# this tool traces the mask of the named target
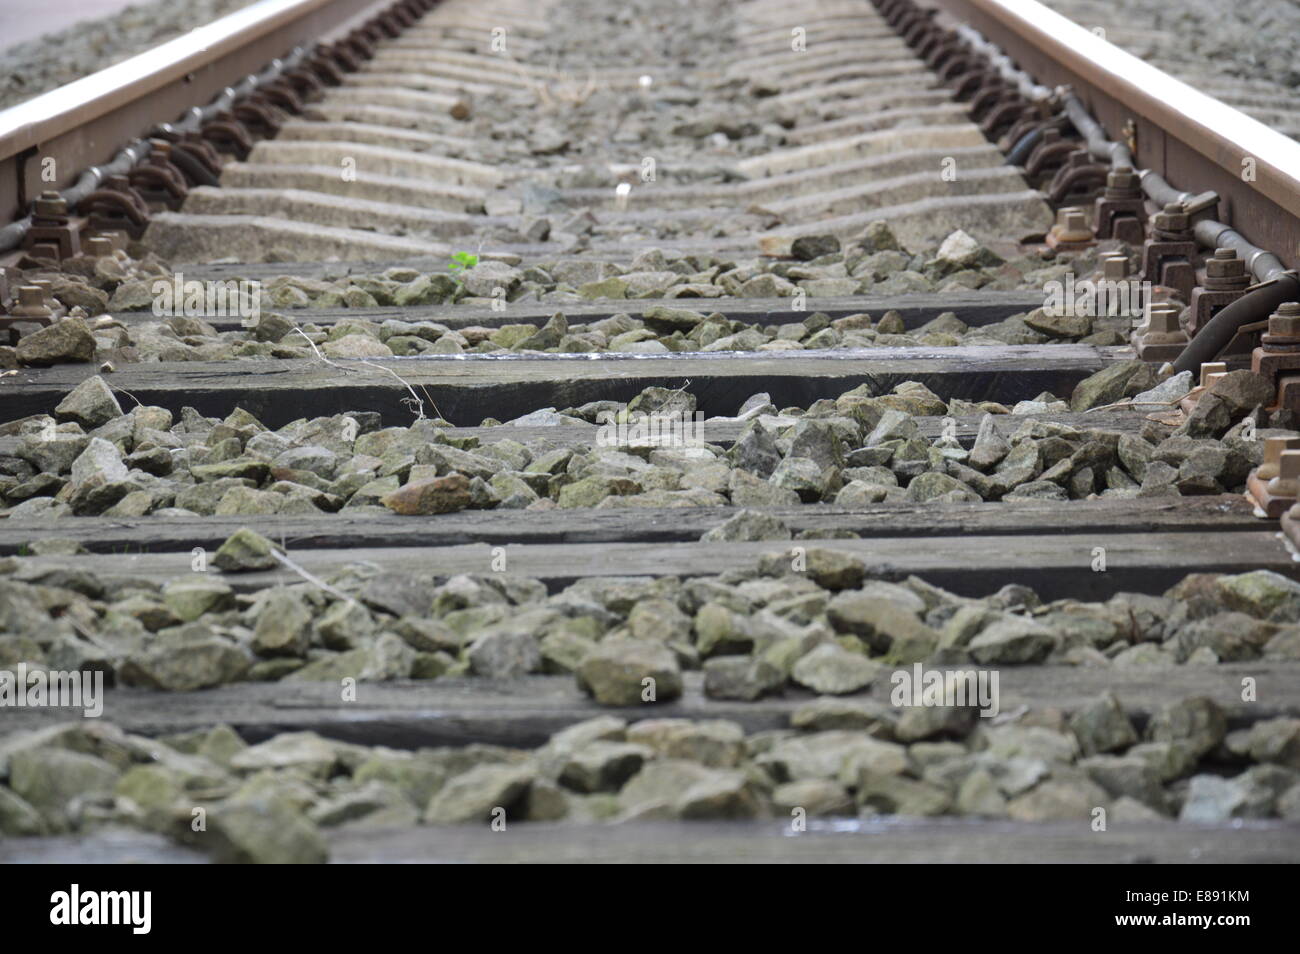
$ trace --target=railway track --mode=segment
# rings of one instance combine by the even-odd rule
[[[1288,510],[1300,493],[1295,351],[1300,350],[1300,143],[1274,96],[1183,73],[1263,120],[1212,100],[1034,3],[996,0],[773,2],[639,4],[287,0],[256,4],[147,55],[0,114],[0,299],[13,344],[0,348],[5,423],[0,424],[0,665],[106,683],[95,720],[76,707],[8,702],[0,734],[0,832],[0,859],[86,861],[932,860],[1083,861],[1293,861],[1300,841],[1300,579]],[[955,677],[973,696],[923,695],[922,680]],[[1096,5],[1055,3],[1089,27]]]

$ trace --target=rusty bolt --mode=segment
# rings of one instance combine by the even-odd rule
[[[87,256],[95,259],[113,256],[114,249],[112,241],[104,236],[93,236],[86,241],[83,245],[83,250]]]
[[[1281,497],[1295,497],[1300,496],[1300,450],[1285,450],[1279,455],[1278,470],[1278,475],[1270,480],[1266,486],[1270,495]]]
[[[1278,475],[1281,454],[1285,451],[1293,451],[1300,450],[1300,436],[1283,437],[1270,437],[1265,440],[1263,461],[1256,473],[1257,478],[1264,480],[1270,480]]]
[[[1117,281],[1125,279],[1129,276],[1129,264],[1128,257],[1124,255],[1112,255],[1102,259],[1101,263],[1103,278],[1107,280]]]
[[[1152,217],[1153,226],[1161,231],[1174,232],[1186,231],[1190,224],[1190,219],[1185,206],[1180,202],[1165,204],[1163,209]]]
[[[1130,166],[1114,166],[1107,176],[1107,183],[1106,188],[1110,198],[1120,198],[1133,197],[1140,194],[1140,178]]]
[[[42,279],[37,280],[32,280],[28,282],[29,286],[38,288],[42,292],[46,304],[52,307],[56,305],[56,303],[52,293],[53,285],[50,280]]]
[[[1235,249],[1229,248],[1217,248],[1212,258],[1206,260],[1206,277],[1223,278],[1233,278],[1245,276],[1245,262],[1239,258]]]
[[[1181,310],[1176,306],[1165,304],[1160,307],[1154,307],[1148,310],[1147,324],[1142,330],[1141,342],[1144,346],[1159,345],[1186,345],[1189,339],[1181,326],[1179,319]]]
[[[1083,209],[1078,207],[1064,207],[1058,210],[1056,226],[1053,230],[1059,240],[1065,242],[1089,242],[1093,240],[1093,234]]]
[[[1168,327],[1168,323],[1162,315],[1169,314],[1176,317],[1182,311],[1178,306],[1169,302],[1158,301],[1145,304],[1142,324],[1139,331],[1144,334],[1155,327]]]
[[[1208,387],[1212,383],[1210,380],[1211,376],[1218,374],[1225,374],[1227,371],[1227,364],[1223,362],[1207,362],[1200,365],[1200,387]]]
[[[1164,335],[1182,334],[1182,330],[1178,320],[1179,310],[1175,308],[1152,309],[1149,319],[1149,332]]]
[[[66,220],[68,213],[68,206],[66,200],[56,191],[46,190],[35,200],[33,212],[35,217],[43,219],[56,220]]]
[[[18,288],[18,299],[16,303],[11,309],[11,314],[16,317],[48,318],[52,316],[52,311],[45,301],[45,293],[43,289],[35,285],[25,285]]]
[[[1065,165],[1069,168],[1076,168],[1088,165],[1092,162],[1088,148],[1081,148],[1071,152],[1067,158]]]
[[[1272,338],[1300,339],[1300,302],[1286,302],[1279,305],[1277,309],[1268,319],[1268,335]]]
[[[1187,232],[1190,227],[1190,218],[1183,203],[1168,203],[1163,210],[1155,214],[1152,219],[1153,228],[1162,232],[1175,233]]]

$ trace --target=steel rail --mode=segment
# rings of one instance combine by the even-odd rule
[[[197,104],[208,102],[296,47],[311,45],[347,30],[390,4],[392,0],[263,0],[118,64],[0,112],[0,223],[24,216],[32,199],[45,189],[62,190],[72,187],[85,168],[110,162],[122,147],[161,123],[172,122]]]
[[[1133,152],[1135,166],[1152,170],[1177,188],[1215,191],[1220,196],[1218,218],[1259,247],[1272,250],[1287,267],[1300,267],[1300,144],[1146,63],[1033,0],[926,0],[955,20],[969,25],[1004,52],[1041,85],[1070,86],[1088,110],[1114,138],[1132,122],[1133,140],[1124,144]]]

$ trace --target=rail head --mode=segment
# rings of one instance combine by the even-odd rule
[[[300,19],[305,13],[330,4],[334,0],[263,0],[105,69],[0,112],[0,161],[51,140],[129,101],[140,99],[197,71],[282,26]]]
[[[106,162],[116,151],[158,124],[177,120],[185,111],[206,102],[294,48],[328,40],[355,27],[389,4],[392,0],[262,0],[122,62],[0,112],[0,223],[25,214],[29,200],[44,189],[66,189],[86,167]],[[54,158],[54,180],[45,175],[44,160]]]
[[[1139,123],[1139,160],[1183,189],[1213,188],[1236,209],[1239,228],[1257,225],[1264,212],[1250,197],[1261,197],[1300,224],[1300,143],[1150,65],[1035,0],[929,0],[954,18],[970,24],[1008,53],[1041,83],[1073,85],[1102,122],[1121,116]],[[1211,183],[1186,182],[1195,172],[1186,166],[1189,151],[1219,173]],[[1300,256],[1300,225],[1286,232],[1287,244],[1275,250],[1292,266]]]

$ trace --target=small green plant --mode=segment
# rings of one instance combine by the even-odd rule
[[[479,260],[477,255],[468,252],[460,251],[453,254],[452,260],[449,264],[449,270],[453,273],[463,272],[476,266]]]

